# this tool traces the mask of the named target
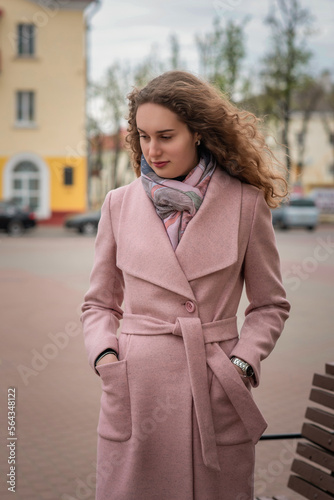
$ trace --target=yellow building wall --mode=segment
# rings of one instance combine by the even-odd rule
[[[3,171],[4,167],[7,162],[9,158],[7,157],[1,157],[0,155],[0,197],[2,200],[3,196],[2,197],[3,189]]]
[[[0,6],[4,13],[0,20],[0,46],[2,65],[0,76],[0,198],[4,198],[3,185],[3,171],[5,163],[15,154],[29,152],[40,156],[50,167],[50,211],[86,210],[86,168],[85,98],[86,78],[85,43],[85,23],[83,10],[51,9],[43,8],[42,4],[34,3],[27,0],[0,0]],[[35,94],[35,123],[33,127],[21,128],[15,123],[16,103],[16,91],[33,90]],[[16,34],[17,26],[19,22],[34,23],[36,28],[36,51],[34,58],[17,57]],[[74,186],[66,186],[59,180],[59,169],[56,164],[74,167]]]
[[[70,165],[73,166],[74,185],[63,185],[63,173],[64,165],[67,165],[66,158],[56,157],[47,157],[43,159],[49,166],[51,175],[50,178],[51,189],[50,198],[53,211],[62,211],[66,210],[71,211],[84,211],[86,207],[86,199],[82,195],[82,193],[86,193],[87,182],[86,167],[86,158],[78,158]]]
[[[50,174],[50,208],[52,212],[82,212],[86,210],[87,175],[87,164],[86,157],[78,158],[70,163],[73,168],[73,173],[74,181],[73,185],[64,185],[64,166],[69,166],[66,157],[45,157],[42,158],[49,168]],[[10,157],[0,157],[0,193],[3,193],[3,170]],[[4,196],[0,196],[1,200]]]

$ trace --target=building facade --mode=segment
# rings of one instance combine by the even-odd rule
[[[80,212],[86,210],[87,176],[86,139],[85,124],[86,108],[86,22],[84,11],[95,0],[0,0],[0,199],[5,200],[11,199],[23,206],[30,206],[40,220],[52,220],[59,219],[68,213]]]
[[[309,116],[307,123],[305,123],[305,116],[304,112],[298,111],[294,111],[291,116],[291,121],[289,137],[290,143],[291,172],[290,173],[290,190],[293,195],[298,196],[305,196],[313,198],[320,210],[322,220],[327,221],[334,222],[334,116],[333,111],[326,109],[312,111]],[[279,150],[277,150],[277,156],[279,156]],[[282,135],[278,132],[277,136]]]
[[[296,182],[300,181],[307,192],[319,185],[323,186],[334,187],[334,113],[329,110],[327,111],[313,111],[310,116],[307,126],[304,125],[303,113],[297,111],[292,114],[292,118],[290,134],[291,140],[291,156],[293,160],[292,181]]]
[[[89,197],[91,208],[96,209],[100,208],[108,191],[127,184],[133,181],[136,177],[134,170],[131,165],[130,156],[125,144],[126,130],[121,130],[118,139],[116,135],[103,135],[92,137],[90,141],[91,145],[90,159],[91,165],[89,179]]]

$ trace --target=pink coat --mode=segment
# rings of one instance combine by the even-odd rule
[[[279,258],[271,222],[271,214],[261,191],[229,176],[220,169],[216,169],[201,207],[189,224],[174,253],[163,224],[143,189],[140,178],[129,185],[108,193],[104,203],[96,241],[94,266],[91,275],[90,287],[85,297],[82,317],[86,347],[91,366],[102,351],[109,347],[119,351],[119,361],[97,367],[102,383],[101,407],[98,425],[98,455],[97,500],[251,500],[253,493],[254,446],[265,429],[266,424],[251,395],[250,384],[240,377],[228,358],[234,355],[249,362],[255,371],[254,387],[260,381],[260,361],[268,356],[281,333],[290,308],[281,281]],[[249,301],[243,325],[238,336],[236,316],[244,282]],[[115,334],[122,318],[120,338]]]

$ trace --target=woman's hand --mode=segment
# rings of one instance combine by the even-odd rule
[[[248,384],[248,383],[250,379],[249,377],[245,377],[243,372],[240,367],[237,367],[239,366],[233,364],[233,365],[237,371],[239,375],[242,379],[242,381],[245,385],[247,388]]]
[[[97,367],[104,364],[116,362],[118,361],[118,359],[116,355],[110,353],[104,356],[100,359],[96,365],[96,367]]]

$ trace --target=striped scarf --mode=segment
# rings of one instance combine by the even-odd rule
[[[149,165],[143,155],[141,159],[141,178],[145,191],[154,204],[157,213],[164,223],[167,233],[175,252],[175,250],[188,224],[200,207],[202,203],[209,183],[215,168],[216,164],[209,153],[204,153],[199,162],[187,175],[183,181],[159,177]]]

